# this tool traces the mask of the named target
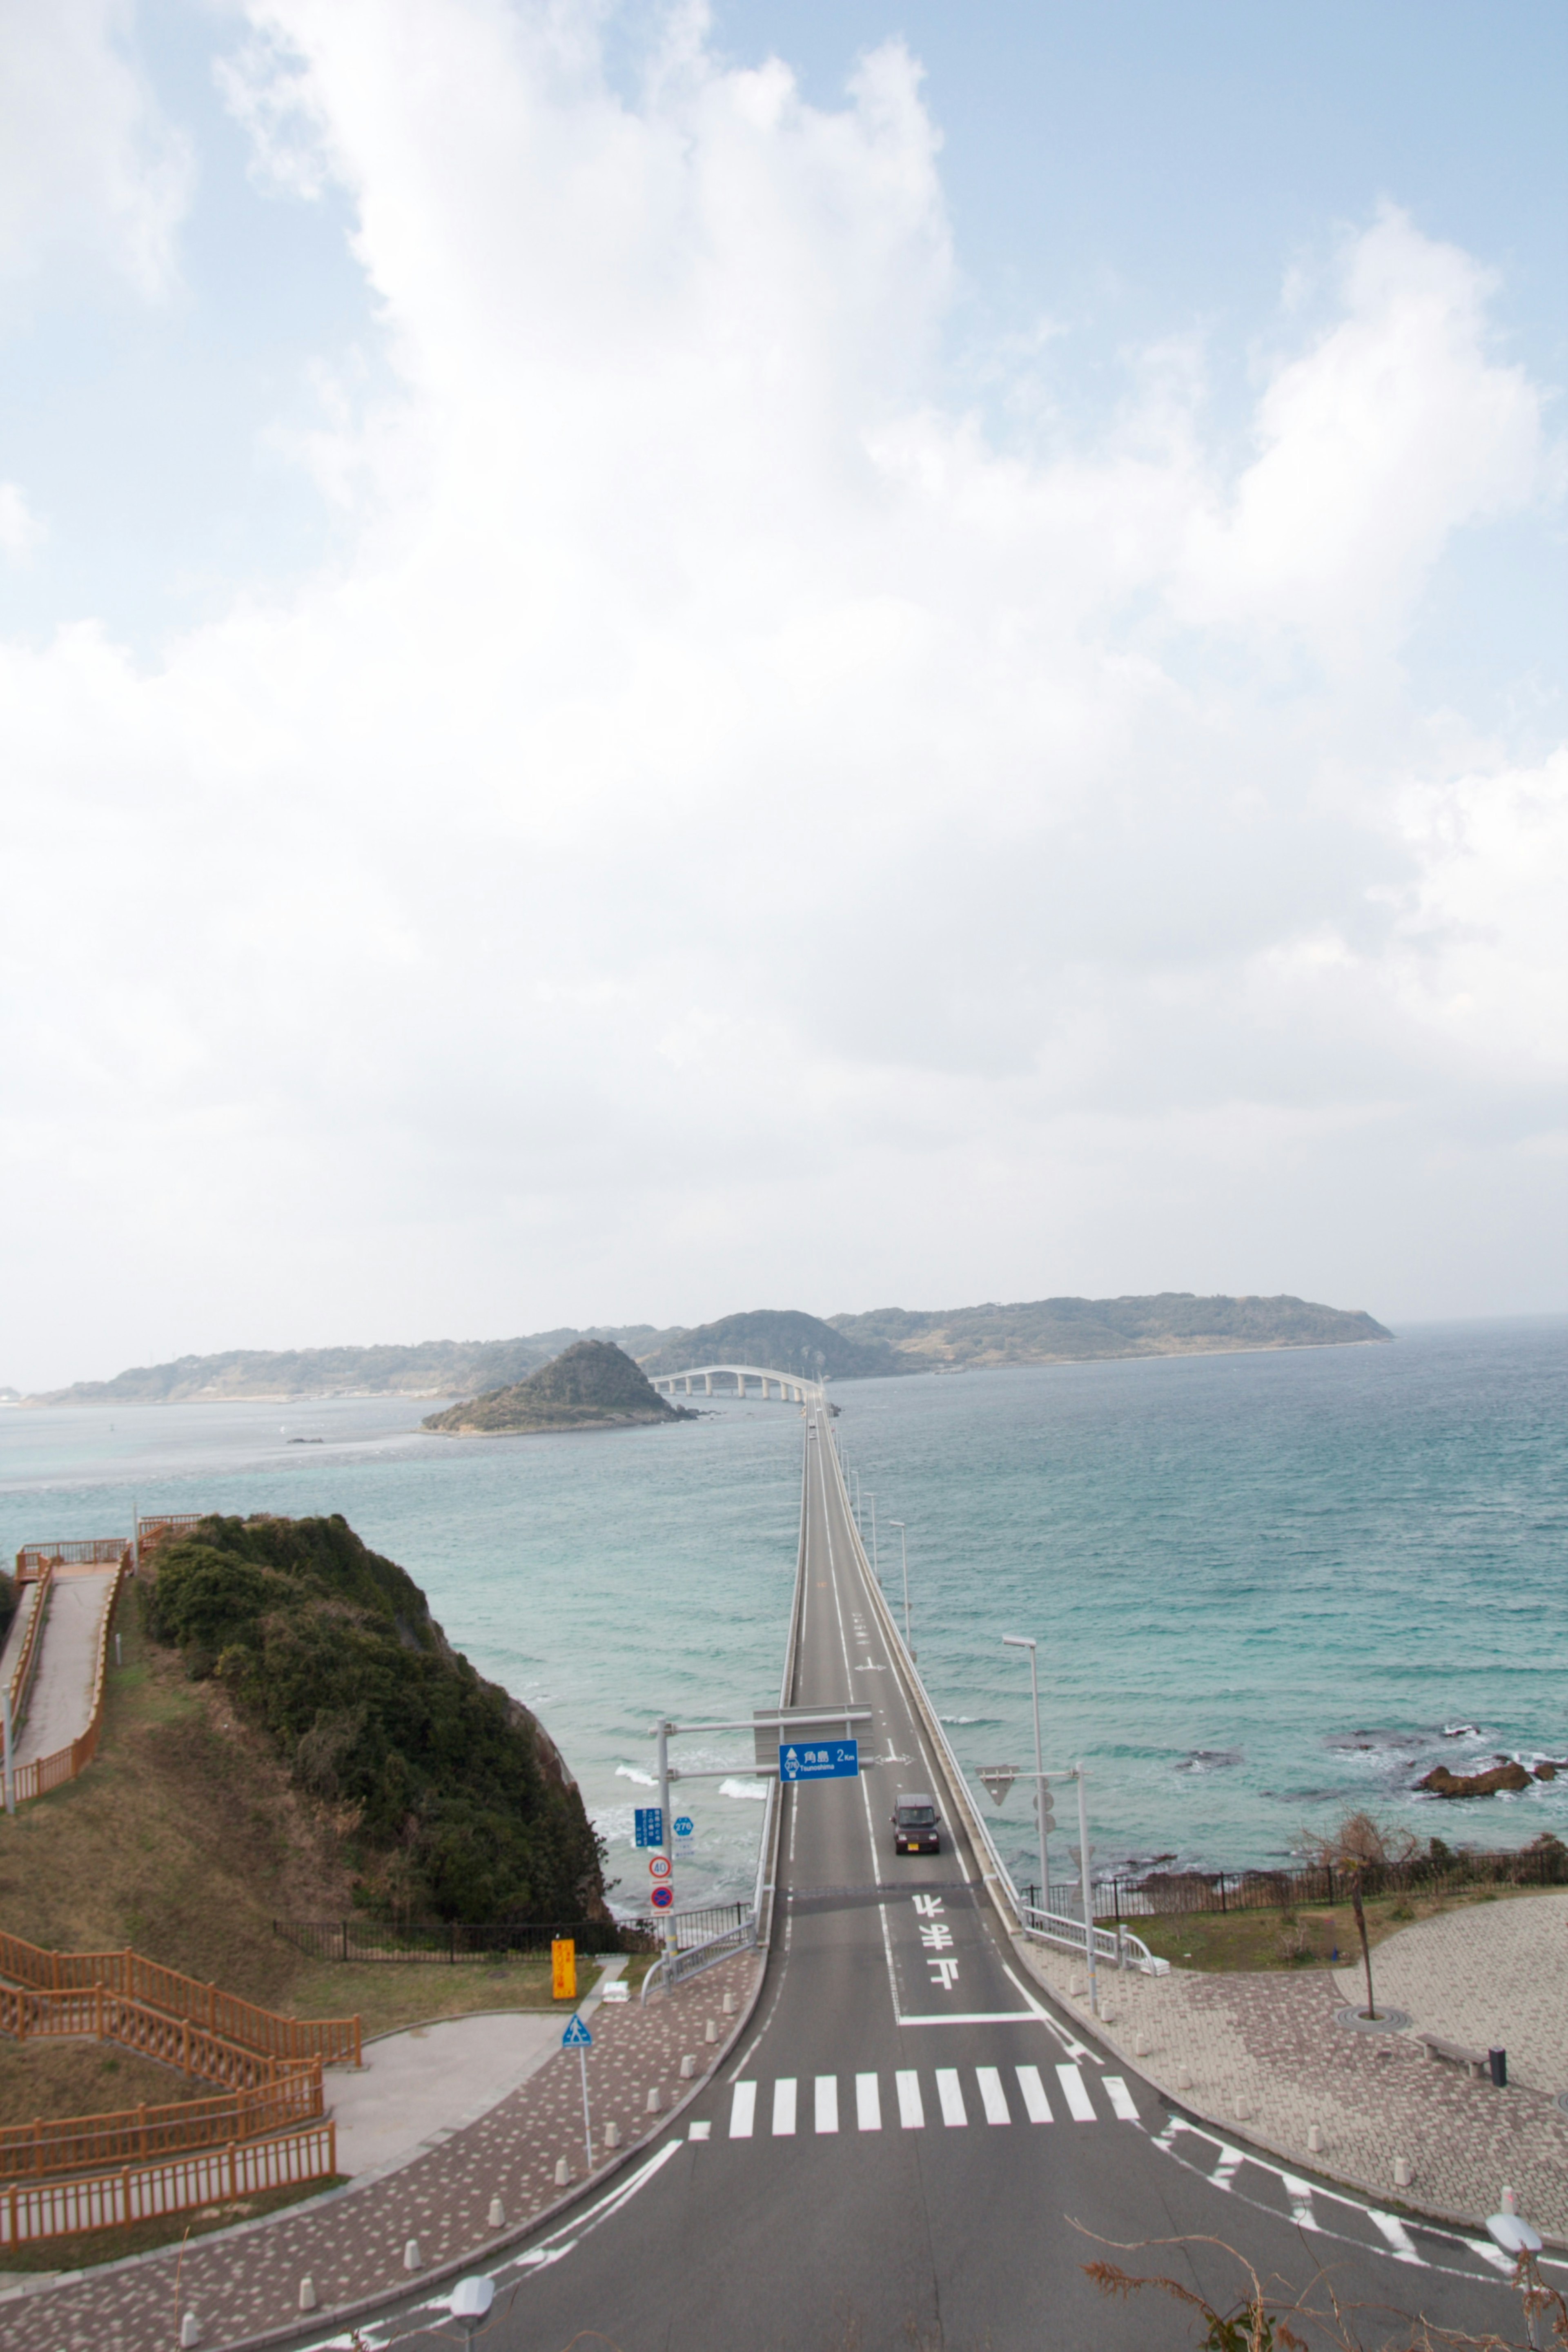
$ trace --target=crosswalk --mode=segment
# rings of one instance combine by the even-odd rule
[[[1080,2066],[1064,2063],[1052,2069],[1031,2064],[934,2068],[928,2084],[918,2068],[894,2071],[891,2097],[885,2115],[881,2077],[872,2071],[853,2075],[853,2128],[862,2134],[889,2128],[926,2129],[929,2120],[949,2129],[971,2126],[1049,2125],[1054,2122],[1139,2121],[1138,2109],[1122,2076],[1096,2076],[1109,2116],[1102,2118]],[[808,2128],[819,2137],[841,2132],[840,2077],[834,2074],[807,2078],[778,2077],[772,2082],[771,2103],[761,2096],[763,2086],[752,2078],[733,2082],[726,2135],[733,2141],[763,2137],[793,2137]],[[850,2101],[845,2101],[841,2128],[849,2129]],[[1055,2107],[1046,2075],[1055,2072]],[[700,2137],[708,2138],[710,2126],[703,2125]]]

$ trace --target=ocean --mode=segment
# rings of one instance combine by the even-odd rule
[[[1564,1563],[1568,1517],[1568,1318],[1409,1328],[1389,1345],[1029,1368],[839,1385],[838,1436],[895,1613],[903,1608],[900,1518],[907,1524],[913,1638],[924,1680],[965,1766],[1032,1762],[1027,1661],[1002,1635],[1037,1638],[1047,1765],[1086,1764],[1096,1870],[1155,1859],[1231,1867],[1277,1863],[1353,1807],[1447,1841],[1520,1845],[1546,1829],[1568,1838],[1568,1774],[1517,1795],[1456,1806],[1413,1792],[1428,1768],[1568,1757]],[[337,1512],[422,1584],[450,1640],[540,1714],[563,1749],[609,1852],[616,1907],[646,1909],[644,1861],[631,1844],[632,1811],[652,1782],[651,1718],[742,1717],[777,1697],[797,1538],[802,1423],[795,1408],[719,1399],[697,1423],[610,1434],[453,1441],[419,1430],[431,1400],[0,1411],[0,1543],[128,1530],[132,1511]],[[677,1864],[680,1907],[749,1892],[762,1809],[743,1734],[678,1743],[689,1769],[736,1767],[679,1799],[696,1826]],[[1010,1864],[1032,1876],[1028,1790],[1020,1783],[998,1811],[981,1796]]]

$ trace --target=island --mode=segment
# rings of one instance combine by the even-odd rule
[[[657,1393],[637,1364],[613,1342],[584,1339],[521,1381],[485,1393],[425,1418],[423,1427],[443,1434],[516,1434],[626,1427],[698,1418],[694,1412],[672,1405]]]

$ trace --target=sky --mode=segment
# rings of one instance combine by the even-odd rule
[[[1405,1320],[1568,1311],[1568,722],[1563,686],[1567,16],[1552,5],[1035,5],[742,0],[710,8],[563,0],[16,0],[0,16],[0,1381],[29,1390],[195,1350],[500,1335],[562,1325],[1151,1291],[1290,1292]]]

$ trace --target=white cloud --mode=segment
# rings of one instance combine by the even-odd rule
[[[25,559],[45,536],[43,524],[31,513],[23,490],[15,483],[0,481],[0,551],[16,560]]]
[[[104,1361],[171,1347],[710,1311],[763,1296],[834,1305],[1190,1282],[1416,1302],[1453,1197],[1409,1209],[1411,1175],[1458,1113],[1500,1135],[1487,1181],[1530,1190],[1509,1154],[1559,1132],[1543,1054],[1519,1054],[1522,1008],[1557,1001],[1564,957],[1543,871],[1545,784],[1441,740],[1409,702],[1398,659],[1417,599],[1456,531],[1537,494],[1540,394],[1489,349],[1484,274],[1392,214],[1347,243],[1335,314],[1281,355],[1259,386],[1253,452],[1234,470],[1205,436],[1200,353],[1150,353],[1097,443],[1005,452],[939,394],[956,281],[934,132],[903,49],[877,51],[837,111],[807,106],[784,68],[723,68],[684,16],[634,105],[599,74],[590,9],[470,0],[258,0],[237,103],[275,173],[287,131],[294,189],[345,187],[402,396],[364,421],[348,402],[309,452],[354,529],[351,551],[282,608],[247,608],[180,641],[148,676],[87,625],[44,651],[0,650],[0,718],[17,777],[3,1045],[14,1112],[8,1231],[36,1237],[13,1288],[41,1329],[59,1319],[59,1280],[119,1304]],[[1518,1272],[1481,1253],[1469,1263],[1478,1304]]]
[[[16,0],[0,14],[0,273],[20,277],[71,250],[92,252],[149,297],[164,292],[174,276],[174,237],[189,199],[193,171],[188,143],[166,121],[128,49],[133,13],[128,0]]]

